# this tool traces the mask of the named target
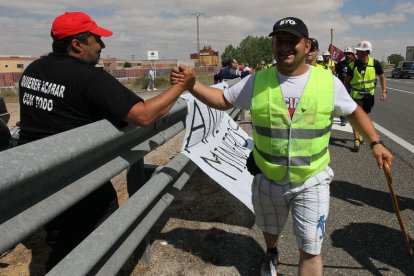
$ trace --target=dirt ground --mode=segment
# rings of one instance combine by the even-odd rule
[[[151,254],[149,262],[142,262],[129,261],[118,275],[258,275],[264,243],[261,233],[258,228],[254,226],[254,216],[245,206],[198,169],[182,191],[163,216],[153,228],[150,234],[151,245]],[[18,244],[14,249],[0,257],[0,276],[44,275],[44,264],[48,255],[48,247],[44,244],[45,232],[41,229],[22,243]],[[149,164],[164,165],[180,151],[183,133],[145,156],[145,163]],[[112,180],[117,191],[120,204],[124,203],[127,199],[125,171]],[[10,116],[9,128],[13,127],[19,119],[19,109],[17,98],[10,97],[5,99]]]

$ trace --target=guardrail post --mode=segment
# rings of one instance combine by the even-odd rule
[[[149,236],[150,235],[146,235],[135,251],[134,254],[136,256],[137,260],[140,260],[148,263],[150,261],[151,257],[151,242]]]
[[[130,197],[143,185],[144,185],[147,179],[144,168],[144,162],[143,158],[142,158],[132,165],[130,167],[127,172],[127,177],[126,175],[127,183],[127,189],[129,197]]]
[[[127,174],[127,191],[130,198],[134,193],[140,189],[151,176],[155,169],[155,167],[149,167],[144,165],[144,160],[145,159],[141,158],[128,169]],[[141,260],[146,262],[150,262],[151,252],[151,244],[148,234],[145,237],[133,253],[134,259]]]
[[[239,120],[243,122],[245,121],[245,112],[247,111],[243,110],[242,110],[240,114]]]

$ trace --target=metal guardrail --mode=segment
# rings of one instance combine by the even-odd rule
[[[149,180],[144,183],[145,175],[143,158],[147,153],[161,145],[185,129],[185,120],[187,112],[187,103],[180,98],[167,115],[147,127],[129,127],[120,130],[104,120],[1,152],[0,157],[0,253],[8,250],[70,207],[100,186],[127,168],[127,184],[129,191],[136,191],[123,206],[118,209],[56,266],[47,275],[71,275],[115,275],[140,244],[145,246],[145,237],[151,228],[190,178],[196,167],[185,155],[178,154],[165,166],[156,169]],[[228,113],[235,119],[242,111],[235,109]]]
[[[4,121],[6,124],[8,123],[10,118],[10,114],[8,113],[2,113],[4,114],[0,114],[0,119]]]

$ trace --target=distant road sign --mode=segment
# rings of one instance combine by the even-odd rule
[[[159,58],[158,51],[147,51],[148,59],[149,60],[158,60]]]

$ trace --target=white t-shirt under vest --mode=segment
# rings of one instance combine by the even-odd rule
[[[294,111],[299,102],[310,74],[310,70],[303,74],[298,76],[285,76],[276,70],[283,96],[285,100],[286,106],[292,118],[292,116]],[[250,109],[252,100],[253,89],[255,74],[250,74],[236,84],[224,91],[224,95],[228,102],[230,102],[233,106],[244,109]],[[355,111],[357,105],[353,99],[351,98],[343,84],[338,78],[334,76],[334,117],[342,116],[346,116]]]

